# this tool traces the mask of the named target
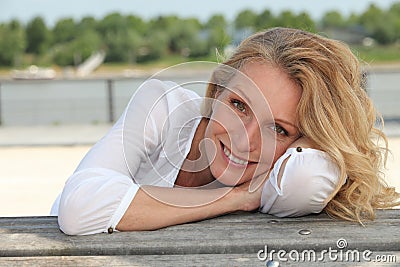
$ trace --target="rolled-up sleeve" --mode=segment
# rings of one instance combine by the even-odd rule
[[[307,148],[297,151],[296,148],[289,148],[285,154],[279,158],[270,174],[269,178],[264,185],[262,193],[260,209],[261,212],[271,214],[280,217],[292,217],[301,216],[313,213],[320,213],[326,205],[328,198],[338,185],[340,175],[338,167],[325,152],[318,150]],[[286,161],[286,166],[282,168],[282,164]],[[278,178],[281,174],[280,182]]]
[[[104,169],[99,168],[95,169],[86,169],[75,173],[68,181],[61,196],[59,207],[59,225],[61,230],[65,233],[71,235],[84,235],[105,232],[110,228],[114,229],[124,214],[135,195],[139,187],[138,185],[134,184],[131,178],[109,169]]]
[[[83,235],[113,231],[128,208],[140,186],[135,179],[135,175],[141,165],[154,150],[157,146],[159,141],[159,123],[153,120],[163,121],[168,112],[163,112],[164,105],[160,105],[161,111],[156,109],[152,116],[149,111],[154,103],[165,90],[165,84],[159,81],[151,80],[142,85],[135,94],[124,113],[107,135],[94,145],[81,162],[75,172],[67,181],[62,193],[53,206],[52,215],[58,215],[59,228],[65,233],[71,235]]]

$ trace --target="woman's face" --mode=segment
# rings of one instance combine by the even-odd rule
[[[223,184],[233,186],[251,180],[254,176],[265,175],[275,161],[284,153],[291,143],[299,137],[299,132],[296,126],[296,109],[302,92],[300,87],[279,69],[262,62],[247,62],[241,70],[244,75],[236,74],[229,82],[225,89],[219,91],[213,104],[213,112],[205,132],[205,138],[212,142],[205,142],[207,157],[210,163],[210,170],[214,177]]]

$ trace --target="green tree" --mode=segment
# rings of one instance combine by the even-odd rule
[[[77,28],[73,19],[71,18],[67,18],[58,21],[53,29],[53,43],[62,43],[71,41],[76,37],[77,33],[76,28],[77,30]]]
[[[126,62],[133,63],[136,61],[136,57],[137,51],[141,45],[142,41],[141,37],[138,33],[133,30],[125,30],[127,31],[109,32],[106,37],[105,42],[107,49],[107,56],[106,58],[108,62]]]
[[[341,28],[345,26],[346,25],[346,21],[345,20],[339,12],[335,10],[336,11],[330,11],[326,12],[322,18],[321,23],[323,28],[327,28],[331,27],[336,28]]]
[[[216,28],[225,28],[228,26],[224,16],[221,14],[215,14],[211,16],[205,24],[205,28],[209,29]]]
[[[137,52],[137,62],[141,63],[162,58],[168,53],[168,43],[170,38],[166,32],[160,29],[161,30],[152,30],[150,34],[145,37],[140,47]]]
[[[276,26],[276,20],[274,16],[270,10],[266,9],[258,15],[256,19],[256,28],[259,30],[267,29],[272,27]]]
[[[54,51],[53,59],[55,63],[61,66],[78,65],[91,55],[92,53],[101,49],[102,43],[100,35],[96,31],[88,29],[84,32],[78,36],[72,41],[56,45],[53,49]]]
[[[51,35],[44,21],[41,17],[35,17],[30,21],[26,27],[27,45],[26,51],[29,53],[40,54],[46,51],[49,46],[51,39]]]
[[[103,36],[105,36],[110,33],[120,32],[124,32],[128,29],[128,25],[127,21],[125,17],[118,13],[113,13],[106,15],[98,24],[98,29]]]
[[[249,9],[247,9],[240,12],[239,13],[236,17],[234,22],[236,30],[237,29],[242,29],[249,28],[253,29],[256,27],[257,15],[256,13]]]
[[[345,23],[347,27],[357,25],[361,24],[358,22],[360,21],[359,16],[359,15],[353,12],[352,12],[348,18],[347,19]]]
[[[24,29],[18,21],[14,20],[7,24],[0,24],[0,65],[7,66],[17,66],[21,64],[21,59],[26,47],[26,38]]]
[[[146,22],[141,18],[137,16],[131,15],[130,15],[126,17],[127,23],[128,28],[138,33],[142,36],[144,36],[146,33],[148,29],[148,26]]]
[[[375,5],[371,4],[365,12],[360,15],[359,20],[360,23],[375,40],[382,44],[387,44],[394,41],[396,37],[395,26],[395,20],[393,16],[390,16],[385,12]],[[395,15],[396,18],[399,15]]]
[[[98,29],[102,37],[107,54],[106,59],[107,62],[129,62],[133,63],[136,59],[138,53],[138,49],[142,46],[143,39],[140,33],[143,29],[144,26],[139,18],[132,16],[125,17],[118,13],[111,13],[101,20],[98,24]]]
[[[163,40],[167,39],[167,51],[171,54],[176,54],[186,56],[199,56],[208,53],[207,48],[207,41],[202,39],[201,38],[200,33],[202,26],[198,19],[193,18],[181,19],[176,16],[160,16],[149,21],[149,33],[146,39],[155,38],[151,36],[164,31]],[[164,49],[160,49],[161,52]]]
[[[82,33],[88,30],[93,31],[97,31],[97,25],[98,23],[95,18],[88,16],[83,18],[76,24],[76,30],[78,33]]]
[[[200,22],[196,19],[190,18],[192,19],[182,19],[169,31],[171,35],[169,45],[170,51],[177,54],[188,57],[189,56],[195,57],[202,56],[208,54],[207,40],[201,38],[200,34],[201,26]]]
[[[301,12],[301,13],[297,15],[296,19],[297,23],[295,25],[296,28],[306,30],[312,32],[316,32],[316,25],[314,21],[310,16],[309,14],[305,12]]]
[[[277,17],[277,26],[286,27],[294,27],[295,24],[296,26],[296,15],[292,12],[288,10],[284,10],[286,11],[282,11]]]
[[[315,23],[307,13],[303,12],[297,15],[292,12],[288,10],[281,12],[277,18],[276,19],[276,26],[287,27],[296,28],[314,32],[316,29]]]
[[[231,42],[231,38],[228,32],[227,27],[228,29],[228,24],[223,15],[219,14],[215,14],[206,22],[205,27],[208,44],[208,51],[214,52],[212,51],[216,49],[223,51],[222,50]]]
[[[392,4],[387,13],[389,17],[390,17],[393,24],[394,38],[395,40],[393,41],[399,41],[400,39],[400,2],[399,2]]]
[[[164,32],[163,39],[167,37],[166,50],[172,53],[178,53],[178,45],[179,40],[176,39],[180,37],[179,36],[180,29],[176,29],[180,24],[180,19],[176,16],[159,16],[149,21],[149,30],[147,36],[147,40],[151,39],[153,34],[160,34],[160,32]]]

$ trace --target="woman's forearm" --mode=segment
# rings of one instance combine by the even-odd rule
[[[121,231],[149,230],[153,230],[173,225],[201,220],[240,210],[244,210],[258,207],[256,196],[250,196],[258,193],[247,193],[243,190],[235,188],[221,188],[204,190],[196,189],[168,188],[149,186],[142,186],[139,190],[122,218],[116,228]],[[250,204],[248,202],[255,202]]]

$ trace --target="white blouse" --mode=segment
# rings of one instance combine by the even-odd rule
[[[270,174],[269,179],[265,182],[262,193],[260,209],[261,212],[271,214],[280,217],[291,217],[304,215],[321,212],[326,205],[326,201],[330,195],[336,188],[339,182],[340,173],[338,168],[326,153],[322,151],[310,148],[290,148],[276,162]],[[286,166],[282,170],[282,164],[287,159]],[[281,179],[279,184],[278,179],[278,175],[281,171]]]
[[[164,187],[173,187],[179,171],[190,149],[194,134],[202,117],[200,111],[203,99],[192,91],[184,89],[175,83],[156,80],[148,80],[136,91],[122,116],[105,136],[93,146],[67,181],[62,192],[53,205],[50,215],[57,215],[60,228],[64,233],[74,235],[84,235],[105,232],[110,228],[115,229],[134,197],[140,185],[152,185]],[[278,161],[263,188],[260,211],[280,216],[297,216],[320,211],[325,207],[325,200],[336,187],[339,175],[337,168],[324,152],[312,149],[303,149],[302,153],[291,148]],[[281,182],[278,187],[278,174],[281,163],[288,158]]]

